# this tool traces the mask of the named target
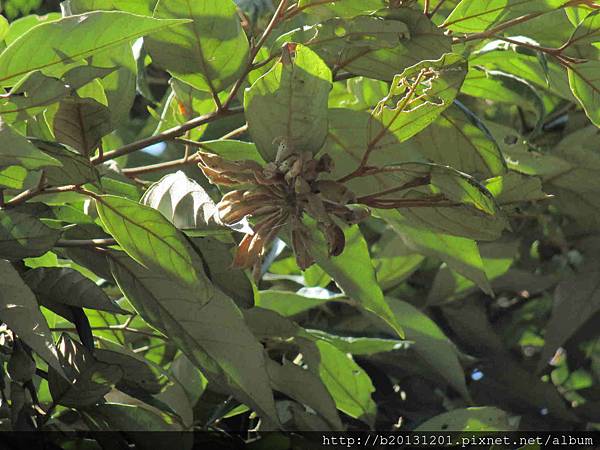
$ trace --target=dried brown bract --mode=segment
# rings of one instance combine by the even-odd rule
[[[298,154],[286,150],[279,153],[277,160],[263,166],[253,161],[231,161],[214,154],[199,153],[199,166],[211,183],[238,188],[225,194],[217,206],[219,218],[225,224],[233,224],[248,216],[255,220],[254,234],[247,234],[240,243],[234,262],[237,267],[252,268],[256,277],[259,273],[262,259],[268,246],[281,230],[286,229],[290,234],[290,240],[299,266],[303,271],[315,262],[310,253],[311,231],[302,221],[304,213],[312,217],[327,241],[330,256],[336,256],[342,253],[345,245],[344,232],[336,222],[334,216],[349,224],[357,223],[368,216],[368,210],[352,207],[357,198],[344,184],[320,177],[332,170],[333,162],[327,154],[317,159],[309,152]]]

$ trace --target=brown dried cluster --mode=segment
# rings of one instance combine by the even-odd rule
[[[303,270],[314,264],[314,258],[309,254],[311,231],[302,221],[304,212],[314,218],[319,229],[327,239],[329,255],[336,256],[343,251],[345,243],[344,233],[334,220],[334,216],[350,224],[363,220],[369,214],[366,209],[349,206],[355,201],[355,195],[342,184],[332,180],[320,179],[321,175],[331,172],[333,162],[327,154],[316,160],[310,152],[284,154],[280,152],[276,161],[262,166],[254,161],[230,161],[214,154],[200,153],[199,167],[213,184],[238,188],[225,194],[217,206],[220,219],[225,224],[233,224],[248,216],[256,220],[253,234],[247,234],[240,243],[234,262],[234,266],[246,268],[253,267],[255,276],[259,275],[262,259],[268,246],[281,230],[288,229],[298,265]]]

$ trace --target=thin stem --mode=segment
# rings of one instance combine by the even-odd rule
[[[427,16],[429,16],[430,0],[424,0],[424,14]]]
[[[12,198],[7,202],[5,204],[6,207],[14,207],[19,205],[39,195],[44,194],[64,192],[74,191],[78,190],[76,185],[67,185],[65,186],[55,187],[53,188],[41,186],[24,191]]]
[[[199,161],[195,154],[187,158],[179,159],[155,164],[151,165],[142,166],[131,168],[122,169],[122,173],[126,176],[130,178],[149,173],[151,173],[174,168],[191,164],[195,164]]]
[[[528,21],[538,17],[545,13],[539,12],[537,13],[532,13],[512,19],[486,31],[469,35],[459,39],[463,42],[468,42],[473,40],[486,39],[491,37],[511,27]],[[443,27],[446,27],[456,22],[457,21],[444,24]]]
[[[250,52],[247,66],[244,72],[235,83],[223,105],[223,109],[228,110],[230,106],[254,65],[254,61],[260,50],[263,46],[274,29],[278,26],[281,21],[285,20],[284,10],[287,8],[288,0],[281,0],[275,12],[257,44],[252,47]]]
[[[434,16],[439,10],[443,4],[444,4],[446,0],[440,0],[440,1],[433,9],[429,15],[430,18]]]
[[[398,106],[394,116],[391,120],[389,125],[383,126],[381,131],[369,142],[366,150],[356,170],[349,174],[337,180],[340,184],[363,174],[367,166],[368,160],[377,143],[382,139],[389,130],[391,125],[406,108],[413,99],[413,97],[426,72],[422,70],[413,84],[409,88],[409,90]]]
[[[183,135],[188,131],[195,128],[227,116],[242,113],[243,107],[227,108],[222,109],[196,118],[158,134],[138,141],[133,142],[122,147],[105,153],[102,159],[98,157],[92,159],[92,164],[99,164],[105,161],[129,154],[155,144],[174,139]]]
[[[373,194],[357,198],[357,203],[364,203],[392,193],[398,192],[414,187],[424,186],[430,182],[430,176],[426,176],[424,177],[416,178],[400,186],[392,188]]]
[[[248,131],[248,125],[247,123],[242,126],[229,132],[221,137],[220,140],[224,140],[233,138],[238,136]]]

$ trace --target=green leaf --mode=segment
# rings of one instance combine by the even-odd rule
[[[188,19],[188,23],[177,28],[175,32],[165,30],[155,33],[145,40],[145,45],[154,63],[167,70],[174,76],[201,90],[217,93],[226,88],[242,74],[246,67],[249,49],[247,38],[241,27],[235,4],[230,0],[205,0],[201,2],[190,0],[159,0],[154,12],[154,17],[162,19]]]
[[[197,289],[192,286],[176,282],[162,271],[154,271],[144,268],[129,258],[111,253],[111,268],[118,285],[144,319],[169,337],[203,373],[209,381],[231,393],[239,400],[247,404],[266,420],[277,422],[274,403],[265,367],[263,348],[256,340],[245,324],[242,316],[232,300],[216,289],[212,298],[207,302],[202,299]]]
[[[124,11],[140,15],[152,16],[152,13],[156,0],[70,0],[69,3],[70,10],[72,14],[79,14],[96,10],[113,10]]]
[[[523,202],[544,200],[550,197],[542,191],[542,183],[540,178],[527,176],[514,172],[510,172],[505,175],[489,179],[485,181],[485,187],[492,193],[499,205],[505,205]]]
[[[53,309],[54,304],[99,310],[119,314],[129,314],[126,310],[122,309],[117,303],[110,299],[104,291],[99,286],[76,270],[65,267],[42,267],[25,272],[23,278],[24,280],[36,295],[43,306]]]
[[[561,280],[554,294],[554,305],[551,317],[545,331],[545,341],[538,366],[540,370],[546,366],[558,348],[562,345],[582,326],[600,311],[600,285],[598,281],[600,275],[599,271],[586,271]]]
[[[24,186],[28,175],[28,171],[24,167],[18,166],[11,166],[4,168],[0,168],[0,188],[18,189],[22,189]]]
[[[0,42],[3,41],[5,37],[9,30],[9,25],[8,21],[4,16],[0,16]]]
[[[24,342],[51,366],[60,372],[62,371],[57,352],[47,323],[38,306],[35,296],[20,277],[18,273],[12,266],[10,262],[0,259],[0,308],[2,320]]]
[[[600,40],[600,15],[599,11],[593,11],[579,24],[566,44],[569,52],[574,52],[576,57],[591,59],[597,59],[598,53],[598,43]]]
[[[405,330],[407,339],[414,342],[409,348],[421,359],[444,379],[467,400],[470,396],[466,386],[464,373],[459,361],[457,348],[446,336],[438,326],[426,315],[408,303],[395,299],[389,298],[388,302],[398,321]]]
[[[430,125],[411,139],[405,142],[403,146],[413,148],[432,162],[450,166],[458,170],[477,176],[485,177],[500,175],[506,171],[506,163],[497,143],[483,122],[462,104],[455,102],[455,106],[452,106],[445,111]]]
[[[127,199],[114,196],[96,197],[96,206],[100,217],[107,230],[127,253],[138,262],[150,270],[163,272],[175,280],[179,280],[184,286],[195,289],[200,303],[209,301],[213,293],[213,288],[198,263],[193,257],[193,252],[182,233],[177,230],[160,212]]]
[[[431,123],[446,109],[450,106],[458,93],[467,72],[467,62],[460,56],[453,54],[447,54],[435,61],[423,61],[407,69],[399,75],[394,77],[388,96],[382,100],[373,113],[374,117],[380,120],[385,130],[393,133],[401,143],[421,131]],[[369,135],[369,147],[375,146],[385,133],[375,128]]]
[[[539,132],[544,121],[546,112],[544,103],[542,98],[534,86],[527,81],[511,73],[507,73],[495,70],[489,70],[477,66],[470,69],[461,89],[461,93],[489,101],[506,103],[510,105],[515,105],[520,107],[527,112],[531,112],[537,116],[534,132]]]
[[[306,405],[321,415],[327,422],[330,426],[332,430],[343,430],[343,426],[336,409],[336,405],[327,389],[321,380],[312,372],[292,363],[288,363],[280,364],[269,359],[267,361],[267,369],[273,388],[283,393],[289,397],[297,401]]]
[[[370,195],[359,197],[359,201],[373,207],[386,209],[397,208],[407,220],[419,227],[424,227],[441,233],[480,240],[496,240],[509,224],[489,191],[471,176],[446,166],[422,163],[404,163],[372,170],[374,171],[356,179],[356,183],[360,183],[363,188],[362,192]]]
[[[573,93],[583,107],[590,120],[598,127],[600,127],[600,78],[598,75],[600,72],[600,61],[589,61],[582,64],[571,64],[568,69],[569,83]]]
[[[273,290],[269,290],[261,291],[257,301],[256,306],[274,311],[286,317],[292,316],[307,310],[324,304],[331,300],[327,298],[312,298],[292,292]]]
[[[31,211],[24,207],[0,210],[0,258],[16,261],[23,258],[41,256],[53,247],[59,238],[61,233],[57,230],[50,228],[44,224],[34,215],[35,211]]]
[[[508,44],[503,41],[492,41],[483,48],[470,56],[469,61],[471,67],[481,66],[490,71],[494,70],[515,75],[530,82],[539,88],[547,90],[553,94],[570,101],[574,99],[569,87],[567,74],[561,65],[551,60],[546,60],[544,65],[540,59],[539,53],[518,45]]]
[[[348,355],[342,352],[332,345],[324,341],[318,341],[313,344],[307,345],[302,345],[304,360],[310,370],[319,375],[334,401],[337,408],[350,416],[373,426],[377,407],[371,396],[375,389],[370,378],[358,364]]]
[[[102,363],[96,360],[89,350],[79,343],[71,339],[67,334],[63,334],[57,344],[59,361],[68,379],[59,376],[57,372],[51,369],[48,374],[48,381],[51,394],[53,399],[56,404],[72,407],[90,406],[98,402],[109,392],[122,376],[122,372],[118,366]]]
[[[207,276],[215,286],[219,288],[227,295],[234,300],[238,307],[245,308],[251,308],[254,304],[254,290],[252,284],[245,272],[241,269],[233,267],[233,245],[224,243],[217,239],[209,237],[198,237],[189,239],[192,245],[201,258]]]
[[[29,119],[28,115],[34,115],[44,111],[44,107],[55,103],[68,96],[97,79],[109,76],[114,72],[114,68],[106,68],[90,66],[77,66],[65,73],[59,78],[44,75],[41,71],[35,71],[26,76],[17,84],[11,90],[8,97],[5,101],[0,101],[0,114],[8,120],[18,119],[22,120]]]
[[[328,256],[327,245],[323,236],[318,232],[312,233],[309,251],[316,261],[336,282],[348,297],[357,301],[360,306],[382,318],[402,339],[404,335],[402,329],[386,302],[377,281],[374,268],[371,259],[367,243],[357,225],[345,228],[345,248],[341,255],[334,257]]]
[[[486,293],[492,293],[490,284],[486,277],[482,260],[476,242],[472,240],[433,232],[423,228],[417,227],[411,223],[397,211],[387,210],[378,210],[377,214],[387,221],[402,238],[408,246],[418,252],[431,257],[436,257],[447,263],[451,268],[477,284]]]
[[[216,207],[214,201],[198,183],[186,176],[184,172],[178,171],[165,176],[148,188],[140,202],[159,211],[179,229],[192,229],[223,228],[215,220]]]
[[[269,72],[260,78],[245,92],[244,105],[250,133],[265,161],[275,161],[279,144],[287,146],[288,150],[298,152],[309,151],[316,153],[322,146],[327,134],[327,100],[331,85],[331,71],[317,55],[306,47],[298,44],[294,50],[290,50]]]
[[[44,141],[37,139],[31,139],[32,143],[47,155],[60,162],[60,166],[56,167],[52,166],[46,168],[44,172],[47,180],[50,184],[57,185],[73,184],[76,185],[90,182],[97,185],[100,183],[100,175],[89,159],[80,154],[76,153],[57,143]]]
[[[255,161],[261,164],[265,164],[265,161],[254,143],[234,140],[212,140],[202,142],[202,150],[215,154],[230,161],[249,160]]]
[[[0,56],[0,86],[11,86],[27,73],[42,69],[56,73],[64,72],[65,65],[87,57],[113,46],[132,40],[163,28],[185,23],[180,20],[162,20],[114,11],[109,12],[99,11],[85,14],[65,17],[59,20],[43,23],[31,29],[8,46]],[[64,36],[70,37],[65,41]]]
[[[488,432],[495,431],[514,431],[516,428],[516,423],[507,412],[494,407],[470,407],[472,408],[458,409],[441,414],[430,419],[415,429],[415,432],[437,432],[456,431],[475,432],[484,431]]]
[[[60,166],[60,162],[50,156],[45,154],[39,150],[24,137],[15,131],[6,123],[0,117],[0,166],[19,165],[26,169],[33,170],[49,166]]]
[[[352,19],[334,18],[310,27],[304,27],[281,36],[276,42],[280,45],[290,41],[303,43],[314,51],[332,68],[337,68],[354,74],[385,81],[392,81],[395,75],[424,60],[434,60],[451,51],[450,39],[446,36],[423,14],[408,8],[394,10],[381,10],[381,16],[373,15],[353,17]],[[343,5],[332,4],[334,8],[347,8]]]
[[[115,344],[110,344],[106,341],[102,341],[107,348],[99,348],[94,350],[94,356],[100,362],[119,367],[122,373],[121,379],[117,382],[116,387],[123,392],[132,394],[141,391],[153,394],[157,394],[161,391],[162,387],[157,376],[150,366],[147,361],[124,347],[120,347]]]
[[[464,32],[468,33],[477,32],[481,32],[489,29],[493,26],[520,16],[537,13],[541,14],[552,11],[569,2],[565,0],[539,0],[535,1],[525,0],[462,0],[442,25],[446,28],[455,32]]]
[[[131,441],[139,448],[145,450],[158,447],[167,448],[171,446],[180,449],[186,449],[190,448],[186,433],[167,433],[169,432],[180,431],[171,418],[157,411],[134,405],[106,402],[85,410],[84,415],[92,418],[92,422],[98,431],[111,431],[118,430],[129,433]]]
[[[110,119],[110,110],[104,105],[91,98],[76,98],[70,97],[61,101],[53,121],[53,130],[57,141],[72,147],[84,156],[92,156],[100,143],[102,137],[111,132]]]
[[[310,335],[316,338],[327,342],[333,345],[340,351],[354,355],[370,355],[378,353],[387,352],[409,348],[413,343],[409,341],[402,341],[393,339],[375,338],[364,337],[342,336],[333,335],[319,330],[312,330],[307,330]]]
[[[11,22],[9,30],[4,39],[6,45],[10,45],[15,40],[30,29],[44,22],[57,20],[61,18],[61,14],[55,12],[44,15],[37,15],[33,14],[27,15]]]

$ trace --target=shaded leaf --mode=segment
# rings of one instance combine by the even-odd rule
[[[130,314],[108,297],[106,293],[94,282],[77,271],[66,267],[41,267],[26,272],[23,278],[28,285],[37,296],[42,305],[51,309],[56,304],[99,310],[119,314]]]
[[[69,97],[60,102],[59,108],[54,117],[53,126],[53,130],[57,140],[62,143],[71,146],[84,156],[91,156],[100,143],[101,138],[112,131],[110,124],[110,110],[105,106],[93,99],[89,98],[83,98]]]
[[[229,298],[216,289],[212,298],[207,302],[202,300],[197,289],[192,286],[176,282],[162,271],[151,271],[141,266],[129,258],[113,253],[111,257],[111,268],[119,286],[143,318],[170,338],[203,373],[211,383],[214,383],[254,409],[265,419],[277,422],[272,393],[270,389],[264,363],[263,349],[246,326],[240,312]]]
[[[267,369],[273,388],[283,393],[297,401],[305,404],[321,415],[327,422],[333,430],[343,430],[343,426],[336,410],[336,405],[325,386],[317,376],[312,372],[292,363],[279,364],[269,359],[267,361]]]
[[[26,138],[15,131],[6,123],[0,117],[0,166],[19,165],[27,169],[33,170],[44,167],[51,166],[58,166],[61,164],[56,159],[42,152],[29,142]]]
[[[47,323],[38,306],[35,296],[20,277],[18,273],[8,261],[0,260],[0,306],[2,321],[16,333],[18,337],[38,354],[51,366],[60,372],[62,371],[57,352]]]
[[[4,209],[0,210],[0,258],[7,259],[13,261],[28,257],[41,256],[53,247],[61,235],[60,231],[50,228],[41,222],[38,218],[31,214],[28,208],[23,207],[19,208]]]

